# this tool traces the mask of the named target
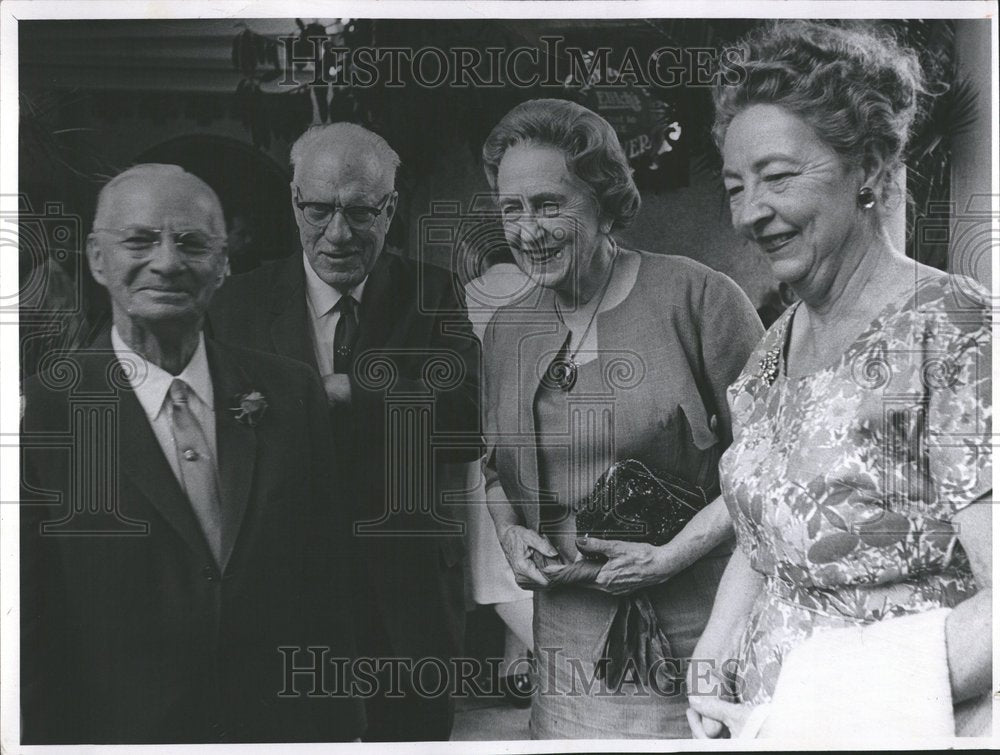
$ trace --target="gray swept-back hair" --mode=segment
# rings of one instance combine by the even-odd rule
[[[306,155],[327,148],[347,142],[356,147],[359,152],[366,152],[374,157],[381,165],[383,174],[394,187],[396,172],[401,163],[399,156],[383,137],[357,124],[346,122],[310,126],[293,144],[290,153],[290,162],[294,174]]]
[[[521,103],[508,112],[493,129],[483,147],[482,153],[487,180],[492,190],[496,192],[499,165],[506,151],[517,144],[533,143],[554,147],[565,153],[569,170],[588,185],[596,195],[602,216],[612,221],[612,227],[617,229],[626,225],[637,215],[640,207],[640,195],[632,177],[630,167],[614,128],[602,117],[578,103],[559,99],[535,99]]]

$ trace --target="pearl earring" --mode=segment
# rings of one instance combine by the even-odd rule
[[[857,192],[857,203],[860,208],[866,210],[873,208],[876,202],[876,197],[874,191],[869,186],[864,186]]]

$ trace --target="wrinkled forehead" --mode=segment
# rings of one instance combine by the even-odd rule
[[[199,179],[189,174],[158,174],[154,172],[144,172],[120,177],[102,193],[94,226],[109,227],[123,227],[129,225],[143,225],[159,228],[169,225],[174,228],[195,229],[216,233],[225,233],[224,221],[219,200],[211,189]]]
[[[393,180],[387,166],[372,151],[354,148],[345,143],[334,147],[315,148],[305,155],[295,169],[294,183],[303,190],[318,190],[337,195],[344,194],[382,196],[393,190]]]
[[[595,189],[570,169],[568,156],[562,149],[550,145],[531,142],[524,142],[512,146],[505,152],[498,166],[497,179],[497,195],[510,194],[528,196],[551,193],[558,194],[569,192],[595,193]]]
[[[843,162],[832,146],[827,143],[813,125],[804,117],[783,106],[767,103],[757,103],[745,108],[735,115],[726,130],[722,147],[724,173],[748,172],[765,167],[770,162],[782,161],[808,164],[833,160]]]

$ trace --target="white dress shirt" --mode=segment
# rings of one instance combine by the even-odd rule
[[[199,335],[199,343],[191,359],[179,375],[172,375],[135,352],[123,341],[116,327],[112,327],[111,338],[114,351],[119,360],[136,364],[139,369],[129,372],[129,382],[147,417],[156,438],[176,478],[184,490],[184,484],[173,439],[169,387],[176,376],[190,387],[188,405],[201,426],[211,451],[213,464],[217,464],[216,422],[214,408],[214,395],[203,333]]]
[[[334,352],[333,345],[336,327],[340,317],[340,310],[335,308],[342,296],[340,292],[323,281],[312,268],[307,256],[303,252],[303,262],[305,270],[306,296],[311,317],[313,344],[318,367],[321,375],[325,376],[334,372]],[[360,306],[367,277],[351,289],[349,293]]]

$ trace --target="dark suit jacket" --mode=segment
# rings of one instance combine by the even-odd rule
[[[428,514],[431,461],[472,461],[480,457],[479,392],[480,349],[466,314],[463,289],[449,272],[383,252],[368,278],[359,312],[360,329],[351,379],[352,405],[332,412],[338,464],[336,485],[357,499],[357,522],[379,522],[397,501],[426,511],[391,517],[368,531],[355,533],[355,541],[363,555],[368,580],[359,598],[375,601],[394,653],[412,657],[449,657],[461,651],[464,616],[461,535],[444,533],[449,526],[435,519],[438,507]],[[302,256],[297,253],[244,275],[231,278],[219,292],[209,313],[209,326],[218,339],[299,359],[318,373],[311,335]],[[433,456],[426,436],[418,433],[405,442],[387,440],[387,423],[396,431],[419,430],[424,423],[435,439]],[[451,440],[451,447],[438,447],[438,442]]]
[[[330,442],[323,390],[313,374],[290,360],[206,341],[216,403],[218,460],[224,513],[224,537],[233,548],[223,573],[216,567],[191,507],[160,448],[142,408],[124,377],[106,334],[89,350],[72,354],[24,384],[25,408],[22,427],[22,702],[24,743],[102,743],[349,740],[362,734],[365,724],[359,702],[345,698],[280,697],[286,683],[281,646],[329,646],[329,656],[355,656],[347,603],[352,564],[342,501],[335,499],[329,475]],[[235,420],[234,398],[254,389],[263,393],[269,405],[254,428]],[[301,676],[294,681],[302,692],[312,689],[312,680]]]

